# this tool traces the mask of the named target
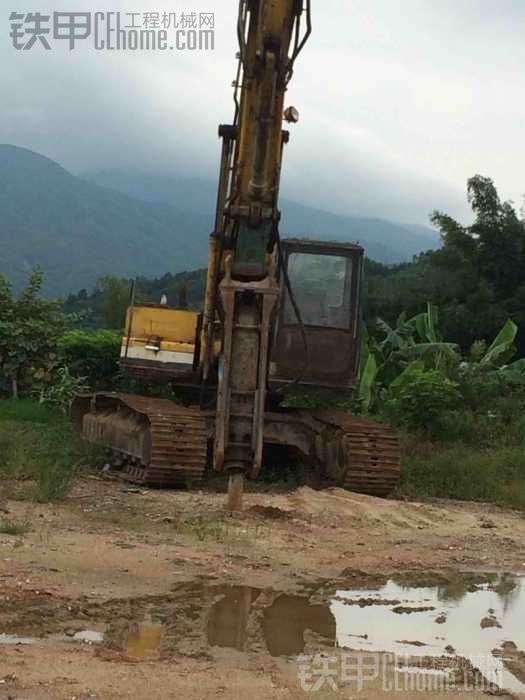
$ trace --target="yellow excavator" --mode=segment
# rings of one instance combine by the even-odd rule
[[[278,199],[283,151],[290,137],[282,122],[296,123],[300,117],[294,106],[285,107],[285,95],[297,60],[312,31],[310,0],[240,0],[237,30],[239,46],[237,75],[234,84],[235,117],[232,124],[218,127],[222,146],[215,225],[211,235],[205,301],[202,313],[160,304],[130,304],[122,343],[121,366],[139,378],[170,383],[186,397],[185,403],[127,394],[103,393],[76,397],[72,414],[86,439],[111,449],[113,466],[129,479],[150,485],[183,486],[202,481],[208,465],[229,477],[229,508],[240,509],[245,476],[255,480],[261,471],[264,450],[274,444],[290,448],[315,465],[324,481],[359,492],[385,497],[395,489],[399,478],[399,445],[391,428],[345,412],[282,408],[289,393],[329,391],[350,395],[357,381],[361,340],[361,294],[364,250],[357,244],[280,238]]]

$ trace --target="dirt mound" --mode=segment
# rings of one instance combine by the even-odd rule
[[[309,516],[317,518],[332,518],[350,521],[357,526],[391,530],[395,528],[404,530],[431,527],[445,517],[445,512],[441,513],[440,509],[430,506],[383,499],[375,497],[349,492],[339,488],[333,488],[322,491],[316,491],[307,487],[303,487],[287,497],[280,497],[283,502],[278,505],[284,510],[294,510],[304,516]]]

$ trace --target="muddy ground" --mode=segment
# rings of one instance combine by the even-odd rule
[[[90,477],[83,479],[62,505],[42,505],[15,499],[14,485],[0,520],[21,523],[27,531],[0,535],[0,699],[34,700],[183,698],[189,700],[221,697],[257,700],[300,698],[378,698],[392,695],[379,677],[359,688],[354,681],[326,683],[315,693],[299,680],[298,654],[321,654],[316,661],[342,653],[335,646],[335,624],[324,605],[341,589],[375,589],[391,578],[401,583],[427,586],[444,582],[469,586],[476,576],[460,576],[458,572],[525,572],[525,515],[487,505],[446,502],[416,503],[376,499],[333,489],[317,492],[305,487],[294,491],[260,491],[246,495],[245,514],[229,517],[222,510],[224,497],[216,491],[180,492],[139,489],[119,481]],[[517,678],[525,669],[525,654],[510,647]],[[422,695],[436,697],[466,697],[461,687]],[[398,697],[421,697],[422,691],[401,689]],[[468,697],[486,697],[497,688],[468,692]],[[3,644],[1,635],[16,635],[20,644]]]

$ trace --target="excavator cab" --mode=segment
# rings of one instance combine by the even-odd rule
[[[364,250],[356,244],[332,243],[307,240],[289,239],[282,241],[281,248],[283,257],[280,300],[278,308],[270,366],[269,381],[271,389],[291,385],[348,392],[354,388],[358,369],[361,334],[361,287]]]

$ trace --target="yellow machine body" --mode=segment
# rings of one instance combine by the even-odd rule
[[[127,314],[126,330],[122,340],[121,353],[121,363],[125,368],[146,371],[152,369],[169,372],[190,370],[193,366],[199,315],[192,311],[172,308],[162,305],[147,304],[129,307]]]

